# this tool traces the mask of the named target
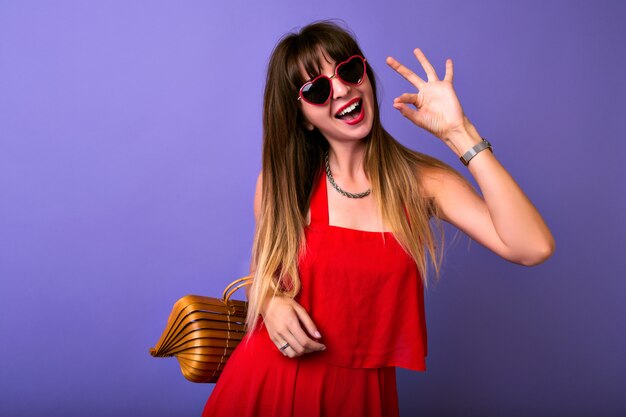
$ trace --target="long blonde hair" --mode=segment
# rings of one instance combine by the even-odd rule
[[[304,121],[297,99],[299,87],[305,82],[299,70],[300,62],[310,77],[321,74],[320,50],[338,63],[355,54],[364,56],[353,36],[348,31],[331,21],[321,21],[306,26],[297,33],[291,33],[283,37],[274,49],[269,62],[264,97],[261,207],[252,249],[252,267],[254,279],[250,289],[246,327],[249,332],[257,327],[262,301],[269,295],[280,295],[293,298],[300,292],[301,284],[297,264],[306,247],[304,230],[315,174],[323,167],[325,151],[329,149],[329,143],[317,129],[310,131],[304,128]],[[418,180],[423,169],[433,167],[452,172],[466,181],[462,176],[448,165],[434,158],[407,148],[395,140],[381,125],[375,77],[371,65],[367,65],[367,72],[374,94],[375,107],[372,130],[364,140],[366,144],[364,170],[370,181],[373,197],[377,203],[384,222],[389,225],[394,236],[403,249],[413,258],[421,274],[424,286],[428,287],[428,253],[438,279],[443,255],[443,229],[433,200],[425,195],[422,183]],[[437,245],[434,233],[436,227],[441,233],[441,246]]]

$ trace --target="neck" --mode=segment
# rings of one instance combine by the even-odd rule
[[[333,177],[340,178],[349,183],[357,183],[362,182],[365,177],[365,173],[363,168],[366,146],[366,144],[362,141],[347,143],[332,143],[329,152],[329,162]]]

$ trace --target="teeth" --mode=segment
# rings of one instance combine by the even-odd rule
[[[358,101],[349,106],[339,113],[338,112],[338,116],[342,116],[354,110],[360,103],[360,101]]]

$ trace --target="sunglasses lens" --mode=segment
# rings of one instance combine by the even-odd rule
[[[364,76],[365,72],[365,63],[361,57],[355,56],[348,61],[342,64],[337,70],[338,76],[344,81],[348,83],[355,84],[359,84],[362,80]]]
[[[301,92],[304,99],[309,102],[315,104],[322,104],[326,102],[329,97],[331,89],[330,84],[330,80],[325,77],[320,77],[312,82],[308,83],[302,88]]]
[[[331,80],[325,76],[321,76],[310,82],[306,83],[301,90],[301,95],[304,100],[310,103],[321,105],[327,102],[331,93]],[[359,56],[355,56],[347,61],[340,64],[336,69],[338,77],[345,83],[357,85],[361,83],[365,74],[365,59]]]

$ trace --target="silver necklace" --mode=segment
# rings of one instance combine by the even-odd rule
[[[330,170],[329,159],[329,154],[327,151],[325,154],[325,164],[326,174],[330,182],[335,189],[340,193],[345,196],[349,198],[361,198],[365,197],[371,193],[371,189],[360,193],[350,193],[340,188],[335,182]]]

